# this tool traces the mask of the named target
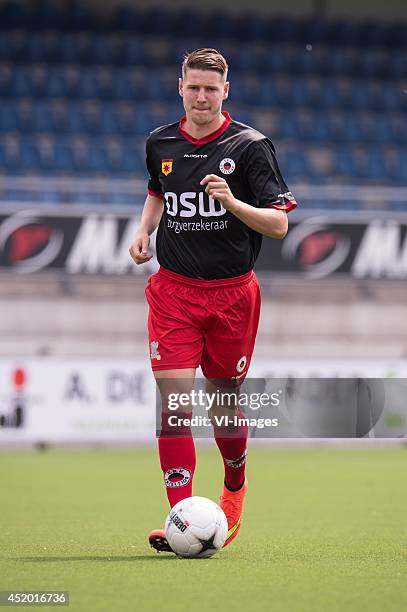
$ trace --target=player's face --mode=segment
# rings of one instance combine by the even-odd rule
[[[221,74],[215,71],[210,70],[188,69],[183,79],[179,79],[179,92],[182,97],[187,119],[198,125],[202,126],[207,125],[217,120],[221,112],[223,100],[227,99],[229,88],[229,83],[225,81]]]

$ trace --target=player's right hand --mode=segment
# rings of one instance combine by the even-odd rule
[[[137,234],[134,240],[129,249],[129,253],[133,260],[137,265],[143,264],[152,259],[152,255],[148,254],[148,250],[150,239],[147,233],[141,233]]]

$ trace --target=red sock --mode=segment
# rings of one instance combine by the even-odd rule
[[[162,424],[161,431],[158,441],[158,446],[161,468],[163,470],[167,496],[171,507],[183,499],[192,496],[192,484],[196,463],[196,459],[195,446],[190,427],[186,426],[177,426],[176,429],[168,424],[168,418],[175,415],[169,413],[162,412]],[[191,415],[185,415],[187,419]],[[182,415],[177,414],[178,418]]]
[[[247,440],[248,436],[248,429],[247,425],[230,425],[226,427],[214,425],[214,432],[215,440],[223,459],[225,474],[225,484],[228,489],[235,491],[239,489],[243,485],[245,478]],[[239,410],[237,413],[238,418],[243,418],[244,416]]]

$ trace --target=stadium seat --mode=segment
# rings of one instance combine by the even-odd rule
[[[230,63],[231,89],[229,107],[233,116],[244,123],[256,126],[282,144],[282,165],[295,180],[320,182],[329,181],[333,171],[335,181],[398,184],[406,180],[405,155],[407,136],[405,78],[407,71],[407,25],[401,22],[359,21],[344,19],[328,20],[314,16],[302,18],[280,15],[266,17],[249,14],[230,15],[220,9],[213,13],[193,9],[119,7],[107,20],[78,1],[70,3],[70,11],[50,0],[41,0],[35,3],[4,2],[0,6],[0,135],[7,143],[0,142],[0,162],[7,172],[68,172],[126,174],[144,176],[144,139],[154,127],[179,120],[182,110],[177,89],[178,65],[186,51],[201,45],[220,45]]]
[[[53,169],[60,172],[73,172],[76,168],[75,160],[73,151],[71,147],[67,144],[63,142],[57,142],[55,146],[54,152],[54,156],[52,162]]]
[[[334,169],[333,175],[349,181],[356,175],[357,167],[355,162],[355,158],[350,149],[346,148],[338,148],[335,150]]]
[[[19,120],[17,110],[14,103],[7,102],[3,102],[0,106],[0,131],[3,132],[15,131],[15,130],[19,129]]]

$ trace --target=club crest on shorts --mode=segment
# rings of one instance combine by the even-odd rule
[[[182,468],[171,468],[165,472],[164,476],[165,486],[168,488],[176,488],[186,486],[190,482],[191,478],[191,473],[188,469]]]
[[[161,360],[161,356],[158,351],[159,342],[157,341],[152,341],[150,344],[150,353],[151,359]]]
[[[227,175],[232,173],[235,169],[235,162],[230,158],[224,158],[220,163],[219,168],[222,173]]]
[[[243,372],[245,368],[247,363],[247,359],[246,356],[242,356],[239,360],[236,365],[236,370],[240,373],[242,373]]]
[[[161,170],[164,175],[167,176],[172,172],[173,168],[173,159],[164,159],[166,160],[162,160]]]

